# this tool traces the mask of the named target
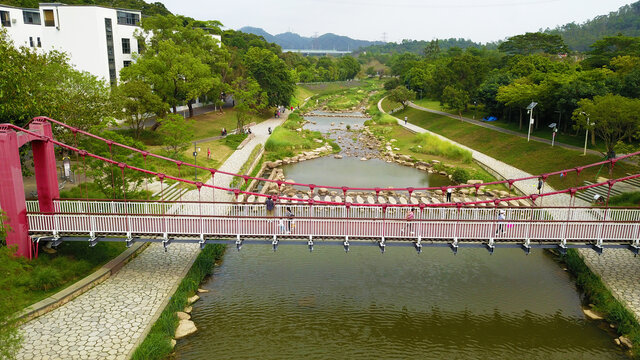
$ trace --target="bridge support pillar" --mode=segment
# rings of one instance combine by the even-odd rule
[[[6,240],[8,246],[17,246],[17,251],[16,255],[31,258],[31,245],[28,233],[28,225],[26,203],[19,151],[18,137],[16,131],[5,129],[7,130],[0,129],[0,208],[5,212],[8,219],[5,223],[12,229],[7,233]]]
[[[48,141],[38,140],[32,140],[32,147],[38,197],[40,212],[54,212],[53,200],[59,198],[59,190],[57,176],[57,169],[53,142]],[[34,120],[29,126],[29,130],[40,134],[49,138],[53,138],[51,123],[44,121]]]

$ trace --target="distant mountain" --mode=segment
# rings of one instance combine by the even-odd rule
[[[290,32],[274,35],[272,35],[260,28],[252,27],[242,27],[239,31],[253,34],[264,37],[266,41],[275,43],[285,49],[298,49],[307,50],[311,49],[330,50],[337,50],[341,51],[356,50],[362,47],[373,45],[384,44],[382,41],[370,41],[353,39],[346,36],[342,36],[331,33],[325,34],[316,38],[310,37],[303,37],[298,34]]]
[[[572,50],[581,51],[588,51],[591,44],[605,36],[614,36],[620,33],[627,36],[640,36],[640,1],[622,7],[617,11],[612,12],[607,15],[598,16],[581,24],[571,23],[551,29],[543,30],[547,33],[561,35],[566,43]]]

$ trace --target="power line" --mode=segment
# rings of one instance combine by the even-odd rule
[[[330,3],[342,5],[349,5],[375,7],[375,6],[396,8],[400,7],[409,8],[444,8],[488,8],[511,7],[536,5],[559,2],[563,0],[530,0],[519,2],[510,2],[478,3],[455,4],[437,3],[432,4],[416,3],[398,3],[396,2],[390,3],[386,1],[382,2],[375,2],[364,0],[311,0],[311,1],[325,4]]]

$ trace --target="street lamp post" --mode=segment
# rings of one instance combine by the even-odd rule
[[[474,100],[474,113],[473,117],[474,121],[476,119],[477,109],[477,102],[478,101]]]
[[[528,128],[528,133],[527,140],[529,143],[530,139],[531,127],[534,122],[533,115],[533,110],[537,105],[539,103],[533,102],[525,109],[527,109],[530,115],[529,125]]]
[[[583,153],[583,156],[586,156],[587,147],[588,137],[589,126],[594,126],[596,122],[592,123],[590,121],[589,114],[584,113],[586,112],[581,112],[581,114],[585,115],[587,118],[586,127],[585,125],[586,130],[585,135],[585,141]]]
[[[195,181],[197,181],[198,180],[197,175],[197,155],[200,150],[199,146],[198,148],[196,147],[197,143],[195,141],[194,143],[194,150],[193,154],[194,158],[194,163]]]

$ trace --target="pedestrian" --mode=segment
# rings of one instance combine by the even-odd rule
[[[405,125],[407,125],[408,119],[407,115],[406,117],[405,115],[404,122],[405,120]]]
[[[278,118],[278,111],[275,111],[274,113],[274,117],[277,118]]]
[[[415,216],[414,209],[412,208],[410,208],[405,217],[406,222],[407,221],[405,225],[405,229],[401,230],[401,234],[406,229],[412,236],[414,233],[412,226],[413,226],[412,221],[414,220]]]
[[[273,197],[268,197],[265,203],[266,207],[267,215],[268,217],[273,218],[274,216],[275,204],[272,198]],[[269,222],[272,222],[272,219],[270,219]]]
[[[287,224],[287,234],[290,234],[291,232],[292,224],[294,216],[294,215],[290,207],[287,207],[286,210]]]
[[[543,185],[543,181],[542,178],[539,178],[538,185],[537,184],[538,194],[541,194],[542,189]]]
[[[504,222],[506,218],[505,213],[506,215],[506,211],[504,209],[500,209],[502,210],[499,210],[498,221],[498,223],[496,231],[496,237],[500,232],[503,234],[505,233],[504,226]]]
[[[209,160],[211,157],[211,152],[210,148],[207,148],[207,156]]]
[[[446,195],[446,199],[447,203],[451,203],[451,201],[452,193],[453,189],[449,187],[448,189],[447,187]]]
[[[250,128],[248,128],[248,134],[252,134],[252,132]]]
[[[271,127],[268,127],[268,132],[270,136],[272,134],[272,130]]]

